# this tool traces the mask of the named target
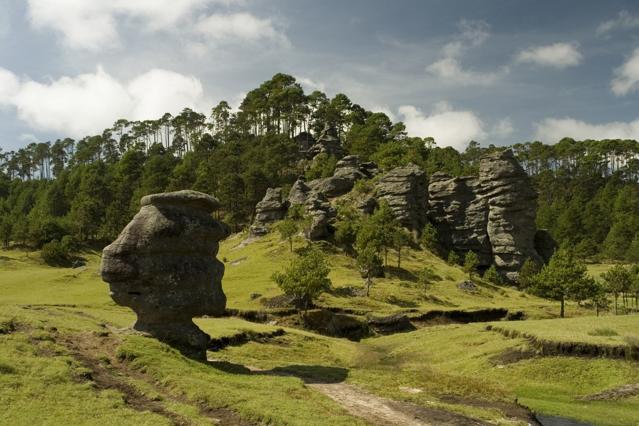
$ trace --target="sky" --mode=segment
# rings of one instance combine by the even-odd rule
[[[119,118],[152,119],[190,107],[207,114],[223,98],[236,108],[245,94],[279,71],[295,76],[308,93],[318,88],[331,96],[341,92],[368,110],[385,112],[392,120],[405,122],[409,136],[433,136],[438,145],[464,149],[470,140],[499,145],[536,140],[554,144],[564,136],[578,139],[639,138],[639,1],[531,0],[108,0],[0,0],[0,147],[5,151],[17,149],[31,142],[70,137],[77,139],[103,131]]]

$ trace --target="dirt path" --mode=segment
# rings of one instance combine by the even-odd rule
[[[363,391],[351,385],[340,383],[334,384],[309,384],[308,386],[326,395],[338,403],[351,415],[362,418],[376,425],[427,425],[431,424],[416,418],[412,415],[399,411],[391,406],[391,401],[376,396]]]
[[[613,400],[631,397],[634,396],[639,395],[639,383],[635,383],[621,386],[603,391],[595,394],[584,397],[583,400],[591,401],[598,400]]]

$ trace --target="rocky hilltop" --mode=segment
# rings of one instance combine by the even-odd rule
[[[417,238],[427,223],[431,223],[437,230],[440,244],[445,251],[454,251],[463,256],[467,251],[474,251],[479,257],[481,270],[494,264],[500,274],[508,280],[514,281],[523,263],[529,258],[538,262],[547,261],[554,251],[554,242],[547,232],[536,229],[537,194],[530,179],[510,150],[487,153],[480,159],[479,176],[454,177],[438,172],[427,178],[423,170],[413,164],[392,169],[382,174],[373,162],[361,162],[357,156],[345,156],[337,163],[333,176],[306,182],[302,177],[294,183],[286,200],[282,200],[281,189],[269,189],[264,198],[256,207],[256,218],[251,228],[252,235],[263,235],[271,224],[284,217],[289,206],[302,205],[311,222],[307,230],[307,237],[312,240],[331,239],[336,215],[333,200],[350,193],[357,181],[374,179],[374,192],[364,200],[359,200],[355,207],[363,214],[370,214],[382,200],[387,203],[400,223]],[[317,147],[317,143],[324,146],[325,142],[316,142],[308,152],[327,152]],[[329,139],[334,144],[334,137],[323,133],[319,140]]]

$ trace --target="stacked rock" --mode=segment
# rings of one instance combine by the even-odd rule
[[[115,241],[103,250],[101,269],[102,278],[109,283],[112,298],[117,304],[129,307],[137,314],[137,321],[134,326],[135,330],[145,332],[180,349],[184,354],[204,360],[210,337],[193,323],[192,318],[198,316],[223,314],[227,302],[221,284],[225,266],[216,258],[219,247],[218,242],[230,234],[227,226],[213,219],[211,213],[220,206],[214,197],[195,191],[179,191],[174,192],[149,195],[142,198],[140,210],[123,230]]]

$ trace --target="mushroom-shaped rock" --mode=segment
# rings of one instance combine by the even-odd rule
[[[103,280],[109,283],[112,298],[117,304],[129,307],[138,315],[133,329],[144,332],[173,345],[189,356],[204,359],[210,338],[193,323],[192,318],[197,316],[222,314],[227,303],[221,284],[225,266],[216,258],[219,247],[218,242],[230,234],[227,226],[213,219],[210,213],[220,206],[216,199],[206,194],[194,191],[178,191],[174,192],[149,195],[142,198],[140,210],[123,230],[115,241],[103,250],[101,272]]]

